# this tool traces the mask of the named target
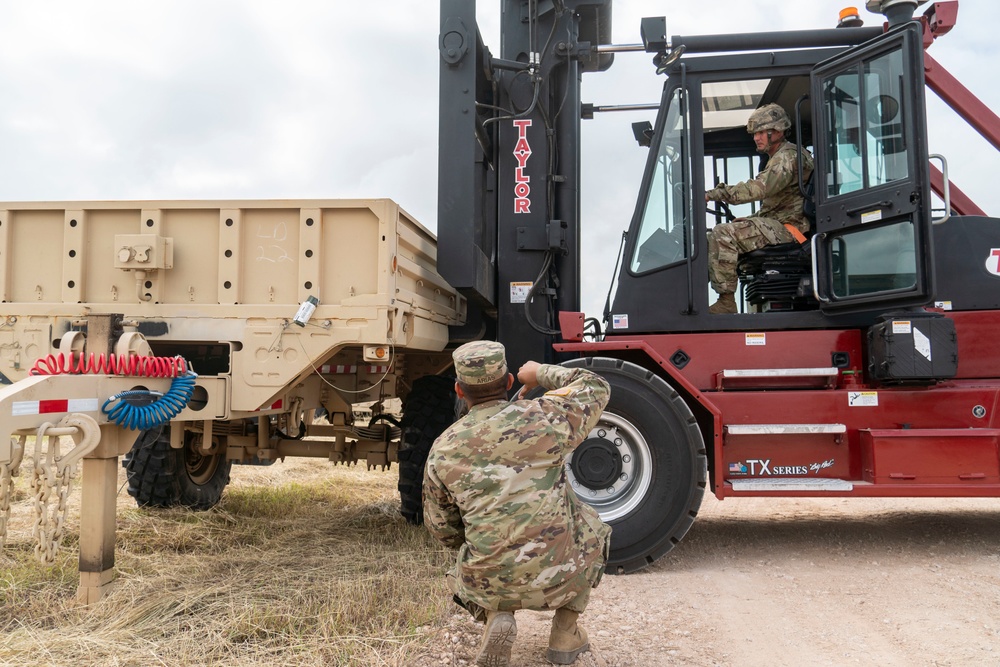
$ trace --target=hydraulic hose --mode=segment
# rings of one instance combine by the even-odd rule
[[[187,406],[193,394],[197,374],[191,370],[184,374],[174,378],[168,391],[164,393],[148,390],[128,390],[112,396],[105,401],[101,409],[107,415],[109,420],[124,428],[132,430],[151,430],[167,423]],[[158,397],[153,402],[143,405],[136,403],[136,399],[145,399],[149,397]]]

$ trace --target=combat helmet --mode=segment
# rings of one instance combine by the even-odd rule
[[[746,128],[749,134],[768,130],[787,131],[791,126],[791,122],[789,116],[781,106],[777,104],[772,103],[763,106],[753,111],[748,120]]]

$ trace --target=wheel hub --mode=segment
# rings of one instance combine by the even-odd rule
[[[622,463],[621,456],[612,443],[603,438],[591,437],[580,444],[574,452],[571,462],[571,469],[576,480],[582,485],[589,489],[602,490],[609,488],[617,481],[622,473]]]
[[[590,432],[589,437],[568,456],[566,470],[567,480],[580,499],[596,508],[603,521],[609,522],[628,515],[642,503],[652,483],[652,462],[649,446],[642,434],[628,419],[607,409],[595,428]]]
[[[195,484],[202,485],[208,482],[213,476],[223,456],[219,453],[206,452],[200,449],[201,438],[197,437],[188,443],[185,452],[185,465],[189,476]]]

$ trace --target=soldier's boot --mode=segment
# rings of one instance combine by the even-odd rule
[[[561,665],[568,665],[574,663],[579,654],[589,650],[590,646],[586,632],[577,625],[578,612],[563,608],[558,608],[555,613],[550,633],[547,655],[549,662]]]
[[[516,638],[517,630],[514,615],[510,612],[501,612],[488,610],[486,624],[481,644],[476,659],[476,664],[482,667],[509,667],[511,649]]]
[[[726,292],[724,293],[720,293],[717,302],[710,306],[708,310],[709,314],[734,314],[738,312],[737,306],[734,293],[730,292]]]

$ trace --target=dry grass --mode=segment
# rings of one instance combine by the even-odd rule
[[[7,547],[0,558],[0,665],[332,665],[391,666],[412,664],[452,608],[442,577],[453,556],[435,545],[424,530],[409,526],[398,516],[394,474],[333,467],[320,461],[296,461],[265,468],[234,468],[233,480],[218,508],[203,512],[137,510],[123,490],[119,495],[116,588],[96,604],[86,608],[75,603],[78,520],[73,516],[56,566],[46,568],[34,562],[30,537],[30,500],[18,495]],[[27,479],[20,478],[16,485],[26,488]]]

